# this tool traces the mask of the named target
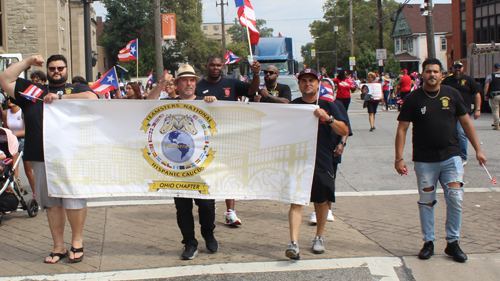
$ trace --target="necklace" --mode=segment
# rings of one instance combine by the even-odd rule
[[[277,82],[272,90],[268,90],[270,89],[266,86],[266,87],[268,91],[272,91],[276,90],[278,84]]]
[[[441,90],[440,88],[435,96],[430,96],[426,91],[424,88],[422,88],[425,94],[430,98],[435,98],[440,94],[440,90]]]

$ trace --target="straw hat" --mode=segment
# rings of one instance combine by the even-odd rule
[[[200,80],[200,78],[196,75],[193,67],[188,64],[186,64],[179,67],[177,76],[175,79],[176,82],[179,78],[186,77],[195,77],[197,82],[197,84]]]

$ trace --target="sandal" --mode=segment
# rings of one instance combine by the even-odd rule
[[[70,259],[70,261],[74,263],[81,262],[83,259],[83,255],[84,249],[83,247],[81,248],[76,249],[72,246],[70,250],[73,254],[80,253],[82,253],[82,256],[78,258]]]
[[[52,260],[54,256],[59,258],[57,261],[53,262],[45,260],[44,259],[44,263],[54,264],[58,262],[62,259],[68,256],[69,254],[69,253],[67,250],[66,253],[62,254],[63,253],[50,253],[49,258],[50,256]]]

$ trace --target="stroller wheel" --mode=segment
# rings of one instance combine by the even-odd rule
[[[38,212],[38,206],[39,208],[37,201],[34,199],[30,199],[27,204],[28,206],[27,210],[28,214],[30,217],[34,217],[37,216]]]
[[[2,226],[4,222],[4,215],[1,211],[0,213],[0,226]]]

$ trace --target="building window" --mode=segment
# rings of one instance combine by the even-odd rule
[[[215,30],[219,30],[219,26],[218,25],[214,25],[213,28]]]
[[[405,22],[404,20],[400,20],[399,26],[399,30],[405,30],[406,27]]]
[[[400,39],[398,38],[399,39],[395,39],[395,53],[399,53],[400,51]]]
[[[441,37],[441,51],[446,51],[447,49],[447,41],[445,37]]]
[[[413,50],[413,39],[411,38],[406,38],[402,39],[402,49],[403,51],[412,52]]]
[[[203,30],[208,30],[208,26],[203,26]]]

